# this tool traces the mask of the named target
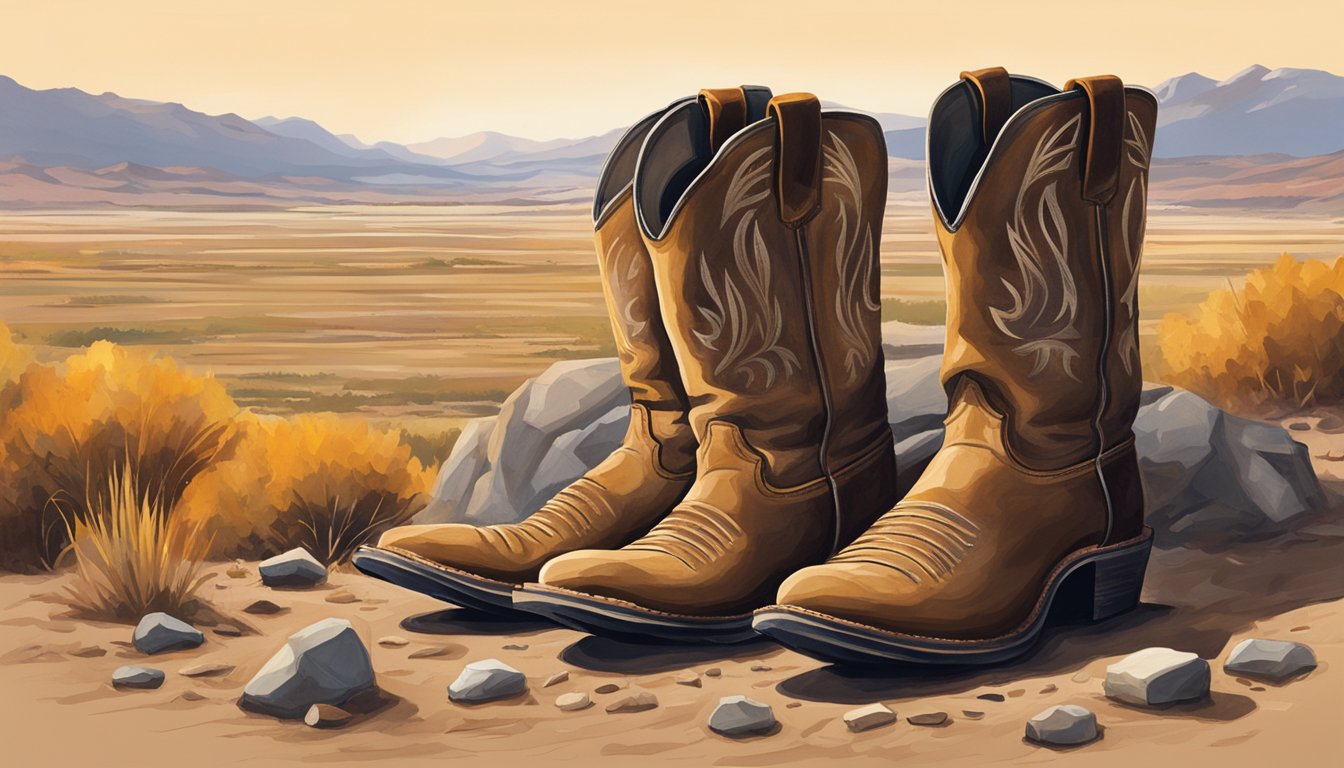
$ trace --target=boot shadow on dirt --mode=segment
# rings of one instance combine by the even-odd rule
[[[1261,619],[1309,605],[1344,597],[1344,563],[1338,557],[1339,540],[1298,531],[1274,539],[1215,550],[1182,549],[1154,550],[1141,605],[1135,610],[1092,625],[1057,611],[1052,613],[1040,643],[1016,661],[991,667],[895,665],[876,667],[823,666],[784,680],[776,688],[791,698],[854,705],[959,692],[1080,669],[1095,659],[1125,655],[1146,647],[1163,646],[1194,652],[1218,667],[1230,639]],[[1209,700],[1163,711],[1167,714],[1228,721],[1246,715],[1256,707],[1250,699],[1233,693],[1214,691]]]
[[[691,645],[683,643],[659,643],[642,640],[637,642],[597,636],[587,636],[566,647],[558,656],[561,661],[591,671],[615,674],[654,674],[680,670],[696,665],[726,660],[757,657],[779,651],[779,647],[763,637],[749,642],[731,645],[717,644]]]
[[[503,635],[514,636],[529,635],[557,628],[555,624],[540,618],[532,619],[521,619],[497,616],[486,612],[465,608],[446,608],[441,610],[412,615],[402,620],[398,626],[409,632],[434,635]]]

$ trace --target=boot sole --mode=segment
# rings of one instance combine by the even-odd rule
[[[512,593],[517,585],[476,575],[390,550],[361,545],[352,556],[352,563],[364,574],[458,606],[498,615],[518,618],[518,612],[513,608]]]
[[[1053,569],[1042,594],[1026,621],[1013,631],[998,637],[981,640],[945,639],[899,633],[788,605],[769,606],[755,612],[752,625],[756,631],[790,648],[823,661],[860,666],[899,663],[927,665],[984,665],[1004,662],[1027,652],[1035,644],[1062,589],[1068,585],[1068,595],[1059,607],[1078,611],[1086,620],[1101,621],[1137,607],[1152,542],[1152,530],[1147,528],[1141,536],[1110,546],[1083,550],[1068,557]]]
[[[513,604],[516,609],[545,617],[561,625],[590,634],[623,640],[646,641],[653,640],[672,643],[697,643],[736,644],[756,639],[760,636],[753,630],[751,614],[717,617],[704,617],[674,614],[647,609],[626,601],[581,593],[551,586],[529,583],[513,593]]]

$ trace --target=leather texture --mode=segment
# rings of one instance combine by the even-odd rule
[[[1143,498],[1131,433],[1141,387],[1137,340],[1136,288],[1156,105],[1150,92],[1123,88],[1115,78],[1094,78],[1075,89],[1036,99],[1019,110],[995,137],[982,137],[992,147],[955,229],[935,211],[949,298],[946,353],[941,375],[950,403],[945,444],[905,498],[828,563],[801,570],[782,584],[777,602],[892,632],[958,640],[983,640],[1002,636],[1020,626],[1038,603],[1050,572],[1066,557],[1085,548],[1127,541],[1142,535]],[[941,210],[959,210],[963,201],[942,201]],[[1117,141],[1122,150],[1118,163],[1111,155]]]
[[[822,561],[863,529],[894,500],[896,478],[892,438],[886,419],[885,382],[881,356],[878,254],[886,192],[886,148],[877,122],[857,114],[821,112],[815,97],[793,95],[774,98],[769,117],[731,138],[684,193],[679,207],[661,233],[643,232],[655,266],[660,305],[691,404],[690,423],[700,441],[696,479],[683,500],[648,534],[618,551],[580,551],[551,560],[541,571],[542,584],[627,602],[651,611],[694,617],[737,616],[769,602],[781,581],[799,567]]]
[[[599,200],[594,233],[606,306],[612,323],[622,376],[632,399],[630,426],[620,446],[608,457],[520,523],[478,527],[464,524],[404,526],[384,533],[377,546],[395,552],[408,553],[454,569],[514,584],[535,580],[543,564],[557,555],[580,549],[620,547],[646,532],[680,500],[694,480],[697,440],[688,420],[689,404],[659,306],[652,263],[635,219],[629,176],[609,201]],[[729,135],[742,128],[747,114],[742,89],[730,89],[713,95],[717,125]],[[653,121],[645,119],[642,130],[629,132],[612,152],[613,158],[644,138]]]

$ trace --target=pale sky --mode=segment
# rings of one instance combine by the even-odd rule
[[[1122,2],[939,0],[916,3],[845,0],[810,2],[738,2],[703,0],[467,3],[429,0],[234,0],[215,2],[179,0],[0,0],[0,72],[34,88],[69,87],[179,103],[204,112],[309,117],[336,133],[355,133],[363,139],[413,142],[489,129],[536,138],[577,137],[609,130],[700,87],[758,83],[784,91],[809,90],[828,100],[872,110],[924,115],[934,96],[964,69],[997,65],[1062,84],[1068,77],[1107,73],[1147,86],[1193,69],[1220,80],[1251,64],[1325,69],[1344,74],[1344,2],[1293,0],[1126,0]]]

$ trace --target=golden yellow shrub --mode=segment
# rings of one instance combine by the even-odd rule
[[[141,539],[112,536],[103,526],[107,511],[126,507],[119,495],[131,481],[135,500],[152,500],[163,515],[185,516],[184,524],[215,538],[211,553],[221,557],[262,556],[302,544],[328,563],[344,559],[356,545],[409,517],[423,502],[431,477],[400,432],[376,430],[362,420],[331,415],[304,415],[289,420],[257,417],[240,409],[214,377],[193,375],[168,358],[102,341],[54,366],[36,364],[30,351],[14,343],[7,329],[0,325],[0,562],[0,570],[52,567],[77,533],[125,543]],[[131,560],[124,554],[105,558],[110,569]],[[76,557],[90,552],[82,541],[75,548]]]
[[[264,557],[294,546],[304,546],[318,559],[330,564],[346,558],[357,545],[406,519],[422,505],[432,477],[411,454],[411,449],[396,431],[379,431],[361,420],[312,413],[287,419],[248,416],[240,431],[241,438],[232,458],[219,462],[192,483],[183,499],[183,514],[202,523],[214,542],[214,553],[219,556]]]
[[[172,359],[102,341],[56,366],[32,364],[0,393],[0,531],[0,568],[19,569],[50,565],[69,542],[68,532],[74,522],[88,519],[90,498],[102,499],[118,465],[130,460],[139,496],[158,496],[170,510],[193,478],[227,449],[238,408],[221,385],[211,377],[195,376],[179,368]]]
[[[1344,257],[1337,258],[1332,266],[1320,260],[1297,261],[1284,253],[1272,267],[1253,272],[1240,290],[1217,290],[1190,315],[1170,314],[1161,321],[1157,337],[1166,369],[1164,381],[1191,390],[1222,407],[1236,410],[1295,409],[1344,403]]]
[[[113,467],[101,493],[91,493],[86,501],[88,513],[84,519],[75,519],[67,532],[74,545],[76,573],[70,592],[71,603],[93,617],[131,621],[153,611],[163,611],[179,617],[190,616],[194,595],[203,582],[202,562],[210,544],[200,533],[199,527],[188,524],[179,516],[172,516],[161,495],[141,494],[134,464],[129,461]]]
[[[34,359],[33,355],[30,349],[15,342],[8,327],[0,322],[0,386],[17,379],[19,375],[31,365]]]

